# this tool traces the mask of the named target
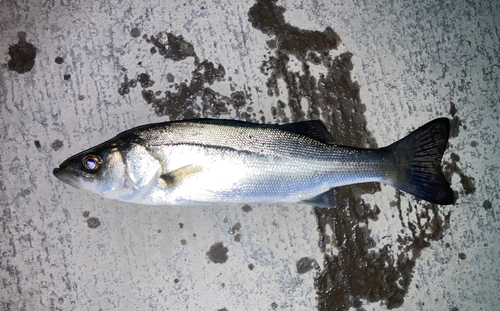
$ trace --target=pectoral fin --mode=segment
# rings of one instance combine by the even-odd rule
[[[200,172],[203,170],[201,166],[195,165],[188,165],[183,167],[167,173],[160,175],[160,181],[162,185],[166,188],[171,188],[175,186],[187,178],[192,175]]]

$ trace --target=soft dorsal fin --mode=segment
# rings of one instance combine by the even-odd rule
[[[233,120],[225,120],[203,119],[197,119],[193,120],[189,120],[189,122],[234,126],[247,127],[273,128],[305,136],[319,141],[326,144],[336,144],[335,140],[322,122],[318,120],[305,121],[296,123],[292,123],[280,125],[272,124],[259,124]]]
[[[336,144],[336,142],[330,133],[322,122],[318,120],[312,120],[310,121],[306,121],[295,123],[286,124],[277,126],[279,129],[290,132],[302,135],[319,141],[326,144]]]

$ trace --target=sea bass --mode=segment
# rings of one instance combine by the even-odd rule
[[[384,148],[376,149],[366,149],[336,145],[335,141],[321,121],[310,121],[280,125],[264,125],[237,121],[204,119],[168,122],[140,126],[124,132],[101,144],[68,158],[52,173],[60,180],[74,187],[84,189],[110,199],[148,205],[175,205],[245,203],[263,204],[281,202],[301,202],[324,207],[333,207],[330,189],[346,185],[369,182],[382,182],[432,203],[451,205],[454,201],[453,191],[441,170],[441,160],[449,138],[450,122],[445,118],[440,118],[426,124],[404,138]]]

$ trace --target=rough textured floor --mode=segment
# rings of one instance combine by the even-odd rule
[[[500,196],[499,108],[500,88],[500,6],[497,1],[375,1],[348,3],[340,1],[232,1],[232,5],[212,1],[5,1],[0,4],[0,140],[0,310],[383,310],[396,307],[405,310],[497,310],[500,303]],[[185,207],[148,207],[110,201],[63,184],[52,175],[52,170],[68,157],[132,127],[148,123],[199,117],[228,118],[273,124],[321,118],[340,144],[362,147],[387,146],[433,118],[448,117],[453,127],[443,166],[457,197],[455,205],[441,206],[425,203],[390,187],[373,184],[341,188],[337,194],[338,209],[327,210],[304,205]]]

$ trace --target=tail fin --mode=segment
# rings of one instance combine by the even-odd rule
[[[404,138],[383,149],[395,154],[397,166],[395,174],[386,182],[396,188],[432,203],[441,204],[445,205],[454,203],[454,195],[449,183],[445,178],[441,170],[441,161],[448,142],[450,127],[450,121],[446,118],[439,118],[428,123],[419,128]]]

